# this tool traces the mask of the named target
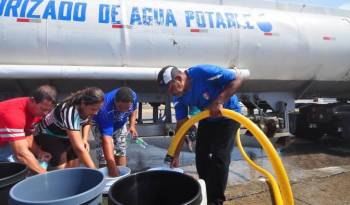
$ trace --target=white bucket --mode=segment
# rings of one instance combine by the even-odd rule
[[[120,172],[120,176],[116,177],[110,177],[108,174],[108,169],[107,167],[99,168],[99,171],[103,173],[104,177],[105,186],[102,193],[104,194],[108,194],[109,189],[112,184],[117,181],[124,177],[129,175],[131,173],[131,169],[127,167],[123,166],[118,166],[119,172]]]
[[[198,181],[201,187],[202,199],[202,201],[200,205],[207,205],[207,199],[206,186],[205,181],[202,179],[198,179]]]
[[[184,170],[180,168],[176,168],[164,167],[154,167],[156,168],[151,168],[147,170],[150,171],[173,171],[181,173],[184,173]]]

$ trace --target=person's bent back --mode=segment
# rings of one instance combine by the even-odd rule
[[[89,132],[91,119],[93,115],[97,114],[104,101],[104,94],[101,89],[93,87],[89,87],[74,93],[62,102],[57,105],[53,110],[42,119],[36,128],[34,138],[36,143],[45,151],[51,154],[52,158],[49,165],[55,169],[71,168],[70,167],[79,166],[79,160],[87,167],[92,168],[96,168],[89,154],[89,149],[87,139]]]

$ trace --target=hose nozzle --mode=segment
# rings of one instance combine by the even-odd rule
[[[173,160],[173,156],[171,156],[167,154],[164,159],[164,163],[167,164],[171,164],[171,163]]]

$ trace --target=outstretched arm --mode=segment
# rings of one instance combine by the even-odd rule
[[[107,135],[104,135],[102,138],[102,143],[104,156],[107,163],[108,172],[111,177],[115,177],[120,175],[119,171],[116,164],[114,154],[114,146],[112,137]]]
[[[29,169],[37,173],[45,173],[46,171],[45,169],[40,166],[36,158],[32,152],[30,151],[28,141],[25,139],[20,139],[22,140],[18,140],[10,142],[10,144],[15,155],[18,160],[23,163],[27,165]]]
[[[138,133],[136,127],[136,126],[137,110],[136,110],[132,112],[129,118],[130,130],[131,136],[132,134],[133,139],[136,139],[138,137]]]
[[[83,140],[80,131],[77,131],[67,130],[67,133],[73,149],[76,155],[77,155],[81,162],[83,162],[85,166],[89,167],[90,168],[96,168],[90,155],[89,156],[89,152],[85,149]]]
[[[91,125],[89,124],[87,124],[83,126],[82,131],[82,137],[85,149],[89,152],[90,150],[90,146],[88,142],[89,132],[90,134]]]
[[[170,165],[171,168],[176,167],[178,167],[180,165],[179,160],[179,156],[183,145],[185,140],[185,137],[182,137],[181,141],[179,142],[178,149],[177,149],[172,162]],[[186,118],[182,120],[178,120],[176,126],[176,133],[180,127],[185,123],[188,118],[187,116]]]

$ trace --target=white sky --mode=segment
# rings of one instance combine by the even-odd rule
[[[347,3],[347,6],[350,6],[350,0],[276,0],[274,1],[281,2],[288,2],[301,4],[312,5],[319,6],[323,6],[337,8],[343,5],[345,6]]]

